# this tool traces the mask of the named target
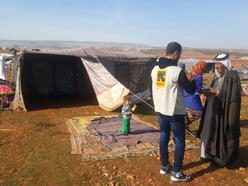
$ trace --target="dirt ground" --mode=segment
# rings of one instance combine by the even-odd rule
[[[1,112],[0,137],[0,185],[162,185],[175,184],[170,181],[170,175],[159,175],[160,166],[159,155],[155,154],[144,156],[110,160],[98,161],[82,162],[80,155],[72,155],[70,152],[71,148],[68,134],[64,120],[76,116],[83,116],[109,114],[109,112],[104,111],[96,105],[80,106],[76,107],[45,109],[27,112],[17,112],[5,111]],[[199,158],[199,154],[198,150],[190,150],[185,152],[185,157],[184,164],[185,172],[193,177],[192,181],[188,183],[182,183],[182,185],[248,185],[248,97],[242,97],[241,126],[242,135],[240,139],[241,143],[240,148],[240,155],[238,163],[232,166],[223,168],[212,166],[208,163],[202,163]],[[156,116],[145,107],[139,106],[136,114],[152,124],[157,125]],[[198,139],[188,135],[186,139],[199,143]],[[196,130],[198,123],[194,123],[191,127],[191,130]],[[170,153],[171,162],[173,159],[173,153]]]

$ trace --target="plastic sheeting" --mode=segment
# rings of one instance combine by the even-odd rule
[[[0,55],[0,79],[5,80],[6,80],[5,69],[5,60],[3,55]]]
[[[248,67],[244,67],[246,68],[238,69],[235,71],[240,75],[248,75]]]
[[[99,105],[103,109],[108,111],[112,111],[116,109],[120,106],[122,105],[122,98],[129,93],[129,90],[125,87],[112,76],[101,63],[94,63],[81,58],[82,61],[85,67],[94,90],[96,94]]]
[[[17,79],[16,80],[16,85],[15,96],[13,101],[10,106],[11,111],[12,110],[23,111],[27,111],[27,110],[24,103],[22,91],[21,79],[20,72],[20,64],[18,59],[18,64],[16,64],[16,72],[17,70],[16,75]],[[17,57],[20,58],[20,57],[21,56]]]

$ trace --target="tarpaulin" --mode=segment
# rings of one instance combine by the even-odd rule
[[[108,111],[112,111],[121,106],[122,102],[122,97],[128,94],[129,90],[125,87],[112,76],[101,63],[93,63],[82,58],[81,58],[83,63],[85,67],[94,90],[100,107]]]

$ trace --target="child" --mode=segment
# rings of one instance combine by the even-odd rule
[[[121,133],[124,134],[128,135],[130,132],[130,121],[132,114],[132,106],[131,97],[128,95],[127,95],[123,97],[123,101],[122,114],[122,128]]]

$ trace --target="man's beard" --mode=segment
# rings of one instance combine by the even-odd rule
[[[217,78],[219,78],[226,72],[224,71],[221,73],[219,73],[215,68],[215,74]]]

